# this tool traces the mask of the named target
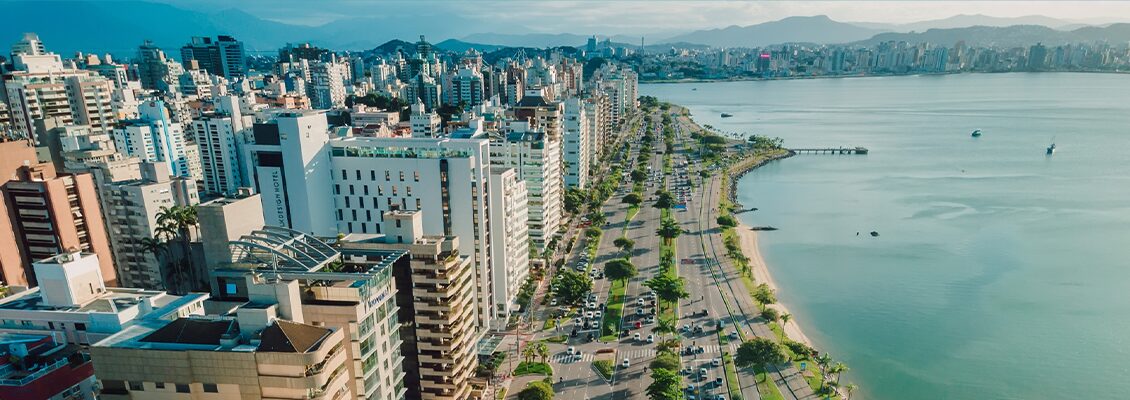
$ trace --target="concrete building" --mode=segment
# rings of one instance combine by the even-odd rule
[[[477,325],[483,333],[490,324],[492,304],[491,242],[498,239],[491,229],[489,166],[489,141],[484,138],[379,138],[353,137],[330,141],[330,162],[332,169],[330,193],[334,215],[329,218],[337,223],[334,232],[352,233],[389,234],[381,229],[389,224],[383,220],[384,212],[398,210],[421,211],[423,235],[460,236],[460,253],[472,256],[476,272],[475,282],[478,300]]]
[[[450,94],[452,104],[463,104],[467,106],[476,106],[483,103],[484,97],[484,86],[483,77],[477,68],[470,66],[461,66],[452,77],[452,82],[451,87],[453,93]]]
[[[436,138],[442,136],[441,117],[433,111],[428,111],[422,102],[418,101],[411,106],[410,122],[412,137],[417,138]]]
[[[91,347],[96,375],[101,383],[100,399],[161,399],[165,398],[220,399],[352,399],[348,372],[342,367],[346,363],[344,330],[292,322],[275,317],[280,311],[274,306],[249,305],[237,318],[183,318],[170,322],[150,322],[134,326]]]
[[[509,121],[504,128],[504,137],[492,138],[490,148],[490,165],[514,168],[526,183],[529,194],[529,237],[539,251],[544,250],[546,245],[557,232],[562,220],[564,195],[562,156],[560,136],[554,137],[543,131],[533,129],[528,122]]]
[[[2,75],[11,129],[18,137],[30,137],[34,131],[36,121],[53,117],[62,118],[66,124],[85,124],[99,132],[109,132],[116,120],[111,99],[113,83],[94,72],[65,67],[57,55],[47,53],[40,55],[15,55],[13,62],[16,70]]]
[[[176,91],[179,77],[185,72],[181,64],[167,57],[163,51],[155,44],[147,40],[140,45],[135,60],[139,80],[143,89],[170,92]]]
[[[179,264],[187,254],[175,244],[169,246],[167,253],[163,254],[151,247],[158,234],[158,214],[165,208],[196,205],[199,201],[195,180],[171,176],[164,163],[142,162],[141,167],[141,179],[108,183],[104,185],[101,191],[104,215],[117,273],[122,286],[158,290],[168,290],[179,293],[201,287],[201,278],[196,271],[181,271],[184,275],[179,277],[172,265]]]
[[[231,242],[231,262],[217,266],[211,271],[212,289],[216,298],[229,305],[229,310],[218,313],[225,318],[235,316],[242,325],[249,310],[260,309],[275,310],[278,319],[338,330],[343,334],[342,344],[346,385],[351,393],[345,397],[328,397],[324,398],[387,399],[403,399],[406,392],[405,375],[411,372],[406,366],[401,335],[401,313],[397,300],[398,289],[393,277],[394,270],[407,269],[405,252],[370,249],[351,249],[337,248],[303,233],[279,227],[264,227]]]
[[[99,256],[76,251],[63,253],[33,264],[40,286],[15,293],[0,300],[0,332],[22,334],[58,334],[61,342],[86,346],[117,333],[139,321],[152,319],[168,321],[185,316],[203,314],[203,302],[209,295],[200,293],[176,296],[157,291],[129,288],[108,288],[103,284]]]
[[[223,96],[215,100],[216,108],[214,112],[207,113],[193,120],[189,125],[190,135],[194,137],[200,153],[201,173],[203,177],[202,192],[234,196],[240,187],[245,186],[247,179],[243,173],[242,150],[241,145],[252,128],[254,117],[242,114],[238,98],[233,96]]]
[[[333,167],[326,146],[329,139],[327,117],[324,111],[283,111],[264,123],[256,123],[253,127],[253,143],[246,146],[249,155],[246,168],[251,174],[248,183],[254,184],[255,192],[260,194],[265,220],[268,225],[288,227],[292,229],[327,237],[333,236],[340,232],[337,221],[334,217],[335,207],[331,188]]]
[[[96,394],[92,363],[88,354],[82,352],[80,346],[69,344],[62,340],[60,333],[46,332],[42,334],[30,334],[0,333],[0,353],[5,355],[0,361],[0,400],[21,400],[32,399],[55,400],[94,400]]]
[[[243,43],[229,36],[221,35],[214,40],[208,37],[193,37],[190,42],[181,48],[181,60],[186,66],[193,60],[198,67],[213,75],[222,76],[229,79],[245,76],[247,71],[246,56]]]
[[[263,217],[262,205],[259,195],[248,195],[243,197],[213,199],[197,206],[197,217],[199,221],[200,234],[206,270],[212,270],[221,264],[230,263],[232,259],[232,252],[228,243],[261,228],[265,225]]]
[[[565,186],[571,188],[584,189],[588,187],[590,163],[592,159],[593,148],[590,141],[591,137],[589,130],[590,126],[588,122],[589,117],[585,109],[584,102],[579,98],[571,98],[564,101],[563,160],[565,173],[564,182]]]
[[[491,244],[492,252],[491,266],[493,286],[492,293],[494,306],[493,310],[492,329],[504,329],[511,315],[517,311],[516,301],[519,291],[529,276],[530,262],[529,258],[528,195],[525,181],[520,178],[515,168],[490,167],[491,226],[492,238]]]
[[[358,243],[344,243],[343,248],[348,252],[358,248],[371,249],[407,250],[408,266],[398,265],[394,272],[398,291],[397,301],[403,321],[412,321],[401,326],[401,336],[404,340],[405,370],[409,372],[406,382],[409,389],[406,399],[464,400],[478,396],[471,381],[478,362],[476,350],[479,338],[475,326],[475,272],[472,258],[459,252],[459,238],[455,236],[423,236],[422,213],[415,211],[391,211],[385,213],[386,234],[382,237]]]
[[[36,164],[18,167],[16,179],[8,181],[1,186],[11,227],[15,230],[15,243],[26,271],[33,261],[49,258],[72,249],[95,253],[100,259],[102,272],[107,284],[117,285],[117,278],[101,213],[93,178],[90,174],[56,174],[53,165],[47,163]],[[9,271],[14,276],[8,277],[8,284],[34,284],[37,280],[29,272],[23,277],[15,276],[16,271]],[[0,153],[0,158],[7,158],[6,154]],[[6,146],[6,150],[16,146]],[[21,158],[17,152],[16,158]]]
[[[136,120],[124,121],[113,129],[113,137],[116,149],[127,156],[136,157],[144,161],[166,163],[173,175],[181,177],[191,177],[186,151],[185,134],[181,124],[172,122],[169,114],[163,102],[159,100],[152,100],[142,103],[139,107],[140,118]]]
[[[348,66],[344,62],[332,61],[310,63],[310,79],[306,86],[312,107],[316,109],[332,109],[345,107],[346,92],[345,81],[348,74]]]

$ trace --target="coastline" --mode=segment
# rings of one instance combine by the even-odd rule
[[[1109,71],[1065,70],[1063,71],[976,71],[954,72],[924,72],[900,74],[856,74],[834,75],[802,76],[772,77],[773,78],[745,77],[710,78],[655,79],[651,80],[641,80],[639,84],[675,84],[698,83],[743,82],[766,81],[812,80],[819,79],[840,79],[921,76],[940,76],[949,75],[982,74],[1042,73],[1069,73],[1092,74],[1130,74],[1130,71]]]

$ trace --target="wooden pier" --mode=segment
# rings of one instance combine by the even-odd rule
[[[804,148],[788,149],[795,154],[853,154],[866,155],[870,151],[864,147],[839,147],[837,148]]]

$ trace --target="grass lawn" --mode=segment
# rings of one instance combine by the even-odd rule
[[[566,343],[568,339],[568,336],[564,335],[557,335],[559,336],[555,336],[544,339],[546,342],[553,343]]]
[[[623,308],[623,302],[626,290],[626,286],[623,281],[617,280],[612,280],[608,295],[608,302],[602,319],[601,340],[606,341],[613,341],[617,340],[619,333],[619,325],[621,321]]]
[[[611,380],[613,372],[614,367],[612,361],[608,360],[597,360],[593,362],[593,366],[596,371],[603,377],[607,380]]]
[[[535,374],[542,375],[551,376],[553,375],[553,371],[549,364],[541,362],[528,362],[522,361],[515,369],[513,374],[514,376],[535,375]]]
[[[640,210],[640,206],[638,205],[631,205],[628,209],[626,217],[626,221],[630,221],[637,215]],[[627,223],[624,228],[625,232],[627,228]]]
[[[506,387],[502,387],[497,391],[495,396],[496,400],[502,400],[506,398],[507,389]]]
[[[731,355],[726,352],[722,353],[723,364],[725,372],[728,391],[731,399],[741,399],[741,390],[740,383],[738,380],[737,370]]]
[[[557,325],[557,319],[555,318],[548,318],[543,324],[543,330],[547,330],[554,329]]]
[[[761,395],[761,400],[783,400],[784,398],[774,381],[769,375],[763,366],[754,368],[758,391]]]

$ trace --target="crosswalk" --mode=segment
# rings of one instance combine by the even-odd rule
[[[555,354],[551,358],[551,362],[559,364],[568,364],[580,362],[591,362],[595,359],[594,355],[590,353],[583,353],[580,359],[573,355],[569,355],[563,352]]]

